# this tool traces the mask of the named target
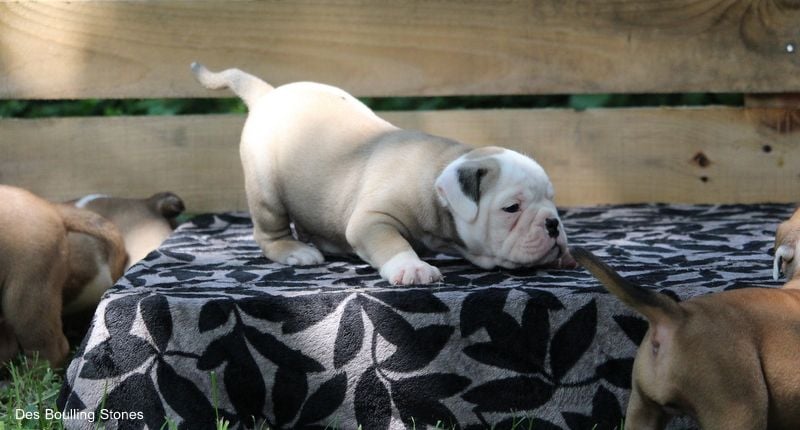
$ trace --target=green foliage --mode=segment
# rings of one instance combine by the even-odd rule
[[[46,420],[46,411],[57,411],[56,401],[62,382],[62,376],[51,369],[46,361],[22,356],[21,358],[10,363],[6,367],[10,383],[5,380],[0,388],[0,429],[41,429],[46,430],[63,429],[63,423],[59,420]],[[17,419],[17,413],[21,416],[24,411],[30,418],[36,414],[39,418]]]
[[[680,94],[600,94],[554,95],[489,96],[407,97],[380,97],[362,98],[363,102],[375,110],[382,111],[417,110],[523,108],[570,108],[578,110],[609,107],[678,106],[723,105],[743,106],[743,94],[684,93]],[[225,113],[246,113],[246,106],[237,98],[198,99],[133,99],[113,100],[103,99],[43,101],[35,100],[14,100],[0,101],[0,118],[36,118],[60,116],[109,116],[132,115],[171,115]]]
[[[24,101],[18,100],[0,101],[0,117],[29,118],[36,118],[60,116],[109,116],[132,115],[171,115],[217,113],[242,113],[246,111],[244,104],[238,99],[231,98],[227,99],[132,99],[112,100],[102,99],[42,101]]]

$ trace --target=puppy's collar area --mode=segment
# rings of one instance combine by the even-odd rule
[[[84,208],[91,202],[98,199],[108,198],[108,195],[100,194],[91,194],[83,197],[74,203],[75,208]]]

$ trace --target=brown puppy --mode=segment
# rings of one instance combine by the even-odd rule
[[[705,429],[800,429],[800,373],[796,372],[798,352],[800,348],[800,291],[793,289],[767,289],[753,288],[734,290],[698,297],[679,303],[665,295],[631,284],[585,249],[573,248],[571,254],[615,296],[648,319],[650,326],[638,350],[634,363],[631,398],[628,404],[625,429],[664,429],[673,413],[690,415]]]
[[[54,366],[61,365],[68,352],[68,343],[62,331],[61,317],[63,288],[70,275],[70,245],[67,238],[68,232],[82,233],[94,237],[102,244],[110,274],[115,278],[121,276],[126,260],[122,236],[113,224],[97,214],[68,205],[55,205],[22,189],[0,185],[0,251],[0,290],[2,302],[2,320],[0,324],[0,362],[5,362],[14,357],[20,348],[27,353],[37,352]]]
[[[125,251],[128,257],[126,270],[160,245],[171,233],[175,225],[175,219],[184,209],[183,201],[174,193],[162,192],[143,199],[123,198],[94,194],[66,203],[78,208],[87,209],[100,215],[112,222],[122,234]],[[82,234],[69,234],[70,254],[70,277],[64,289],[64,315],[71,315],[94,310],[102,295],[116,280],[119,276],[112,276],[103,249],[103,243],[96,238]]]

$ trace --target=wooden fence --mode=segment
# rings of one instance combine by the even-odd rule
[[[545,167],[555,184],[559,206],[659,201],[672,202],[792,202],[800,200],[800,44],[800,5],[791,1],[679,0],[531,0],[275,1],[245,2],[211,1],[54,1],[0,3],[0,99],[42,99],[231,97],[229,92],[206,92],[189,73],[189,63],[198,59],[213,69],[237,66],[277,85],[303,79],[335,84],[358,96],[716,92],[747,93],[744,107],[642,108],[594,109],[579,112],[567,109],[515,109],[378,113],[399,125],[456,138],[473,145],[502,145],[531,154]],[[63,199],[97,191],[118,195],[141,195],[168,188],[184,196],[191,212],[246,209],[237,146],[243,115],[191,115],[187,116],[23,119],[0,119],[0,183],[23,186],[51,199]]]

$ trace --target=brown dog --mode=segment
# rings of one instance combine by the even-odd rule
[[[751,288],[734,290],[698,297],[679,303],[665,295],[632,284],[584,249],[574,248],[571,254],[615,296],[648,319],[650,326],[638,350],[634,363],[631,398],[628,404],[625,429],[631,430],[664,428],[674,413],[691,415],[704,429],[800,429],[800,373],[796,370],[800,348],[800,291],[793,289],[769,289]]]
[[[110,276],[115,279],[123,274],[126,258],[122,236],[113,224],[97,214],[68,205],[56,205],[18,188],[0,185],[0,251],[0,290],[2,294],[2,321],[0,325],[0,361],[4,362],[14,357],[20,348],[27,353],[37,352],[54,366],[60,366],[67,354],[69,346],[62,329],[61,317],[63,288],[70,275],[70,246],[67,236],[69,232],[82,233],[94,237],[101,243]]]
[[[175,218],[184,211],[183,201],[175,194],[168,192],[162,192],[143,199],[113,197],[94,194],[66,203],[81,209],[87,209],[100,215],[112,222],[122,235],[127,258],[126,270],[160,245],[171,233],[175,225]],[[102,295],[115,282],[118,277],[111,276],[103,252],[103,243],[96,238],[82,234],[69,234],[70,251],[70,277],[64,289],[64,314],[69,315],[94,310]]]
[[[175,223],[174,218],[184,210],[183,200],[171,193],[159,193],[145,199],[132,199],[93,195],[62,204],[51,203],[19,188],[0,186],[0,199],[4,204],[0,209],[0,285],[2,289],[2,318],[0,322],[0,362],[8,361],[18,353],[20,348],[27,353],[38,352],[54,366],[61,364],[67,353],[68,344],[63,332],[62,313],[71,317],[68,322],[75,327],[84,326],[85,315],[90,316],[102,295],[122,274],[124,270],[156,248],[171,232]]]

